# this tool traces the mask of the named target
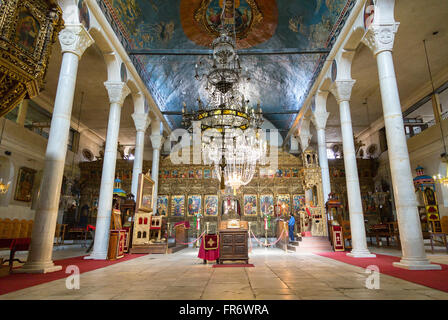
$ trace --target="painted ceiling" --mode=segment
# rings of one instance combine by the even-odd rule
[[[235,0],[236,12],[237,49],[256,50],[260,51],[290,49],[305,50],[328,49],[333,43],[336,31],[341,25],[353,1],[348,0]],[[216,26],[220,21],[223,4],[223,0],[103,0],[106,4],[131,49],[150,49],[179,51],[197,49],[210,49],[209,45],[216,35]],[[326,58],[322,54],[277,54],[275,55],[245,55],[241,57],[242,67],[250,73],[252,79],[243,89],[245,95],[254,107],[259,101],[264,112],[269,113],[265,117],[286,134],[296,114],[273,114],[277,112],[299,111],[321,62]],[[190,108],[195,104],[197,97],[205,98],[202,84],[194,79],[194,66],[201,57],[190,55],[138,55],[137,59],[146,74],[147,84],[162,112],[180,112],[184,101]],[[181,115],[165,115],[173,129],[181,127]]]

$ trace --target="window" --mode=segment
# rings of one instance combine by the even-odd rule
[[[24,126],[28,129],[42,136],[48,140],[50,128],[51,122],[51,114],[47,111],[39,106],[31,100],[29,102],[26,116]]]
[[[16,122],[18,117],[18,112],[20,107],[20,103],[19,105],[10,111],[5,115],[5,118],[14,122]]]
[[[381,154],[382,153],[388,150],[386,134],[386,131],[384,127],[383,128],[379,130],[380,149]]]
[[[79,136],[80,136],[78,132],[71,128],[70,129],[68,140],[68,146],[67,144],[68,150],[69,150],[76,153],[78,150],[79,140]]]

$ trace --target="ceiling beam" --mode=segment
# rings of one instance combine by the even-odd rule
[[[197,56],[212,55],[214,50],[208,49],[135,49],[128,52],[129,55],[158,55],[167,56],[171,55],[176,56]],[[322,54],[326,54],[330,52],[328,49],[324,49],[302,50],[294,48],[283,48],[281,49],[259,49],[241,50],[237,50],[237,53],[242,56],[247,55],[307,55]]]

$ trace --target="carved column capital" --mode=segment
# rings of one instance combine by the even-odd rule
[[[144,132],[146,131],[148,127],[151,122],[151,120],[148,115],[149,114],[141,113],[134,113],[131,115],[133,119],[136,129],[137,132],[141,131]]]
[[[335,97],[339,105],[342,101],[350,101],[352,91],[353,87],[357,80],[353,80],[349,79],[351,80],[336,80],[331,86],[331,91],[332,93]]]
[[[109,99],[110,103],[116,103],[122,106],[125,99],[128,95],[130,92],[130,90],[126,84],[126,83],[118,81],[105,81],[104,84],[108,92]]]
[[[90,34],[86,30],[83,25],[79,24],[66,24],[64,29],[59,32],[59,40],[61,47],[62,53],[69,52],[76,54],[80,58],[89,46],[94,43],[94,41]]]
[[[163,136],[159,134],[158,135],[154,134],[153,133],[150,137],[153,149],[155,149],[160,150],[163,143]]]
[[[374,24],[370,26],[365,35],[362,41],[366,46],[370,48],[375,56],[380,53],[384,51],[393,51],[394,42],[396,33],[400,24],[401,23],[396,22],[388,24]]]
[[[328,118],[330,114],[329,112],[321,111],[317,111],[313,113],[312,119],[311,119],[314,125],[317,130],[325,130],[326,125]]]

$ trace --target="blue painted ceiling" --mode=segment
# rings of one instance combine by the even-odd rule
[[[255,0],[265,20],[260,23],[257,28],[248,29],[247,37],[255,37],[259,41],[253,45],[246,45],[247,50],[256,49],[278,49],[291,48],[306,50],[328,48],[328,40],[339,23],[341,15],[350,1],[344,0]],[[205,0],[105,0],[112,6],[114,15],[123,29],[132,49],[161,49],[165,50],[184,49],[208,49],[203,45],[199,45],[191,40],[194,13],[190,13],[192,22],[186,19],[185,1],[199,5]],[[259,101],[264,112],[299,111],[320,59],[325,58],[318,54],[311,55],[250,55],[241,57],[242,67],[247,68],[252,80],[245,87],[244,92],[254,107]],[[194,105],[199,93],[203,97],[202,85],[194,79],[194,66],[200,57],[196,56],[140,56],[138,57],[145,69],[149,80],[148,87],[162,111],[180,112],[184,101],[190,107]],[[265,115],[277,128],[287,131],[295,118],[295,114]],[[167,114],[166,118],[172,129],[180,127],[181,116]],[[272,35],[257,37],[257,32],[262,33],[264,27],[272,29]],[[241,9],[249,2],[253,3],[253,0],[241,0]]]

